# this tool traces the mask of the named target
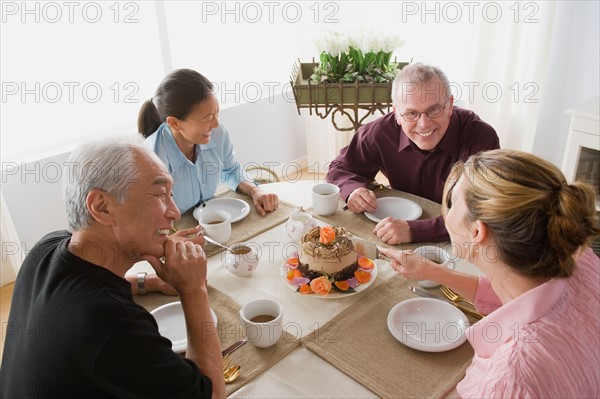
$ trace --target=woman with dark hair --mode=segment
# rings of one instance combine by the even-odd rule
[[[443,213],[455,256],[470,260],[484,275],[480,277],[462,273],[442,267],[409,251],[381,250],[386,255],[393,258],[392,267],[406,277],[417,280],[434,280],[453,289],[469,300],[473,301],[480,312],[488,315],[468,329],[466,334],[475,352],[473,360],[457,390],[461,397],[516,397],[597,398],[600,394],[600,260],[587,245],[598,232],[593,189],[580,182],[568,184],[558,167],[536,156],[519,151],[495,150],[473,155],[464,163],[455,164],[445,186],[443,197]]]
[[[146,139],[145,144],[154,151],[165,164],[175,182],[173,196],[181,214],[209,199],[214,195],[219,182],[226,183],[232,190],[250,196],[258,212],[263,216],[278,207],[278,197],[274,194],[266,194],[247,178],[236,157],[228,131],[219,120],[219,103],[213,92],[213,85],[207,78],[195,71],[188,69],[180,69],[172,72],[161,82],[153,97],[142,105],[138,118],[138,130]]]

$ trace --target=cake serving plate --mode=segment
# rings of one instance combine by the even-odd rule
[[[368,289],[372,285],[374,281],[377,277],[378,266],[376,261],[373,260],[374,266],[371,272],[371,277],[369,281],[365,283],[359,285],[355,288],[353,292],[344,293],[336,291],[333,287],[328,295],[320,295],[313,293],[303,295],[299,292],[298,287],[292,284],[288,281],[287,276],[288,269],[285,262],[280,267],[280,275],[282,280],[289,288],[293,290],[299,295],[310,297],[320,298],[327,299],[334,299],[343,298],[355,295]]]

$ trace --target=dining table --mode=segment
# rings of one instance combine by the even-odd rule
[[[286,283],[284,265],[298,250],[298,243],[291,240],[286,229],[286,223],[291,214],[300,210],[310,213],[320,226],[330,225],[341,226],[363,239],[382,247],[413,249],[424,244],[387,245],[372,233],[376,223],[364,215],[345,210],[342,200],[333,215],[322,216],[315,213],[312,207],[312,187],[320,181],[290,181],[260,185],[262,191],[278,194],[280,205],[276,211],[260,216],[248,198],[231,191],[224,191],[216,198],[231,198],[246,202],[250,208],[247,215],[232,224],[232,235],[226,244],[243,243],[257,249],[260,259],[257,269],[249,277],[239,277],[226,270],[224,253],[221,248],[206,245],[210,305],[218,319],[216,329],[223,348],[246,337],[238,313],[243,305],[254,299],[267,298],[281,303],[283,307],[283,337],[270,348],[258,348],[250,344],[245,345],[232,354],[232,362],[242,365],[240,377],[226,386],[228,398],[357,398],[446,397],[463,377],[474,352],[467,341],[450,351],[430,352],[415,350],[399,342],[389,330],[387,320],[390,310],[398,303],[417,296],[407,288],[417,282],[408,280],[394,271],[388,261],[374,258],[376,276],[365,289],[346,295],[302,295]],[[376,192],[378,197],[402,197],[418,203],[424,209],[421,218],[440,216],[441,206],[435,202],[406,193],[385,188]],[[149,311],[178,300],[178,296],[169,296],[158,293],[149,293],[134,299]],[[195,226],[197,222],[189,211],[174,226],[179,229]],[[469,273],[479,273],[473,265],[462,259],[456,262],[456,269]],[[154,272],[146,261],[135,264],[130,272]],[[442,296],[438,289],[428,289],[432,293]],[[451,243],[434,243],[449,248]],[[468,317],[469,324],[476,320]]]

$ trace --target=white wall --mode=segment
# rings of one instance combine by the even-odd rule
[[[294,104],[280,96],[225,109],[221,114],[221,118],[230,131],[235,150],[242,165],[253,163],[270,166],[280,170],[287,163],[294,163],[289,173],[295,173],[297,163],[306,156],[306,147],[303,118],[299,117]],[[2,192],[16,228],[24,254],[40,239],[49,232],[67,227],[62,197],[62,177],[64,165],[68,158],[69,150],[34,160],[23,162],[5,162],[2,174]],[[136,130],[132,127],[121,131],[130,133]],[[119,133],[120,131],[105,131],[106,135]]]
[[[565,113],[567,109],[590,98],[598,96],[600,91],[600,3],[596,1],[586,2],[559,2],[557,12],[549,65],[549,72],[547,81],[543,83],[544,93],[540,103],[540,116],[533,149],[534,153],[547,159],[560,167],[563,159],[570,119]]]
[[[150,97],[168,68],[194,67],[217,84],[222,105],[221,118],[230,130],[239,159],[244,164],[252,162],[273,162],[282,164],[306,157],[304,126],[307,110],[299,117],[285,87],[294,62],[318,56],[313,40],[322,30],[367,28],[398,33],[406,43],[396,51],[399,61],[412,59],[439,65],[459,87],[472,80],[472,65],[478,62],[475,43],[479,24],[489,23],[483,14],[484,2],[405,2],[371,1],[309,2],[255,2],[263,13],[261,20],[253,21],[252,8],[242,9],[247,2],[208,2],[172,1],[156,4],[152,2],[79,2],[71,24],[63,2],[8,2],[4,1],[0,37],[2,94],[0,126],[2,145],[2,191],[21,239],[28,249],[48,231],[66,227],[59,182],[54,180],[54,168],[65,161],[72,146],[83,138],[118,131],[135,131],[135,122],[140,103]],[[548,77],[541,85],[540,114],[532,151],[560,165],[568,126],[564,112],[569,106],[599,94],[599,2],[558,2]],[[28,93],[7,94],[6,89],[29,88],[54,82],[65,88],[70,81],[78,84],[74,101],[70,103],[67,90],[59,102],[52,102],[53,92]],[[88,82],[98,83],[104,95],[95,103],[83,97],[80,89]],[[82,8],[93,3],[102,8],[102,20],[92,23],[82,17]],[[48,3],[62,6],[63,15],[60,21],[52,22],[52,9],[42,11]],[[514,2],[498,2],[503,8],[504,18],[513,18]],[[267,4],[277,4],[270,22]],[[295,21],[293,12],[299,6],[303,15]],[[135,10],[135,23],[125,23]],[[133,102],[126,102],[126,96],[133,90]],[[467,3],[476,8],[470,17]],[[23,13],[24,4],[34,12]],[[519,3],[522,12],[528,3]],[[289,3],[288,15],[282,11]],[[120,90],[115,102],[115,88]],[[455,10],[462,13],[457,20]],[[500,58],[496,62],[511,62]]]

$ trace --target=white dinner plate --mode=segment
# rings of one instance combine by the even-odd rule
[[[183,312],[181,302],[177,301],[159,307],[150,312],[154,317],[158,325],[159,331],[162,336],[172,341],[172,348],[174,352],[184,352],[187,347],[187,337],[185,321]],[[218,320],[215,312],[211,309],[212,317],[216,327]]]
[[[422,214],[422,207],[413,201],[404,198],[394,197],[383,197],[377,199],[378,207],[374,213],[365,212],[365,214],[368,218],[377,223],[387,217],[391,217],[395,219],[408,220],[417,220]]]
[[[354,292],[344,293],[335,291],[333,287],[329,294],[325,296],[312,293],[303,296],[306,296],[327,299],[332,299],[343,298],[351,296],[359,293],[364,291],[370,287],[377,277],[377,273],[378,269],[377,263],[374,259],[374,266],[371,272],[371,279],[367,282],[363,284],[359,284],[355,289],[354,287]],[[280,268],[280,275],[285,284],[290,288],[298,293],[298,295],[302,295],[299,291],[297,286],[295,286],[289,282],[287,278],[287,274],[288,270],[284,263]]]
[[[228,212],[231,216],[231,222],[234,223],[246,217],[250,211],[250,206],[245,201],[234,198],[215,198],[204,203],[204,206],[198,206],[193,212],[194,219],[198,219],[200,213],[206,210],[222,210]]]
[[[441,352],[450,350],[458,347],[464,343],[466,339],[465,331],[469,326],[468,320],[462,312],[453,306],[440,300],[431,298],[412,298],[396,304],[389,313],[387,320],[388,329],[396,339],[405,345],[414,349],[429,352]]]

